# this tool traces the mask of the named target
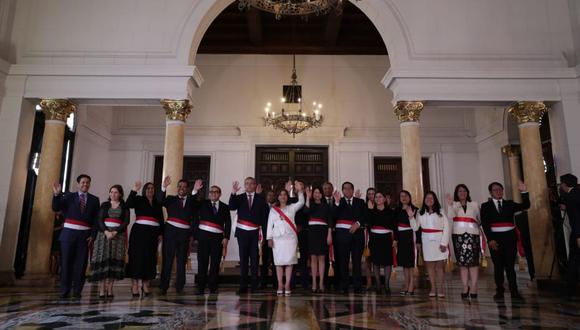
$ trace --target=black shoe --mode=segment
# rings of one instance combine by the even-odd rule
[[[217,294],[218,293],[218,289],[216,288],[212,288],[214,289],[210,289],[210,294]]]
[[[82,296],[81,293],[73,293],[73,298],[77,299],[81,299]]]
[[[363,294],[364,292],[362,288],[356,288],[354,291],[355,294]]]
[[[205,291],[206,290],[201,289],[197,289],[195,293],[195,295],[201,296],[205,294],[204,290]]]
[[[472,294],[474,293],[470,294],[471,301],[472,300],[477,300],[478,294]]]
[[[167,295],[167,290],[165,289],[160,289],[160,295]]]
[[[503,300],[504,298],[504,293],[498,291],[493,297],[494,300]]]
[[[384,295],[390,296],[391,295],[391,291],[390,288],[384,288]]]
[[[237,290],[236,293],[236,294],[240,295],[243,295],[248,294],[248,289],[246,288],[241,288]]]
[[[64,293],[62,293],[59,295],[59,299],[68,299],[70,297],[70,293],[68,292]]]
[[[176,293],[179,294],[183,294],[183,288],[178,288],[180,289],[176,289]]]

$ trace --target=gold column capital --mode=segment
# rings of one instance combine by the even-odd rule
[[[502,148],[502,152],[506,154],[509,157],[519,157],[521,153],[521,150],[519,145],[507,145],[503,147]]]
[[[549,108],[545,105],[543,101],[519,101],[513,103],[509,106],[507,110],[509,114],[516,119],[518,124],[533,123],[539,123],[544,114],[548,112]]]
[[[46,117],[46,120],[55,120],[65,122],[70,114],[76,112],[77,107],[74,103],[67,99],[41,99],[39,106],[43,109],[42,110]]]
[[[424,101],[398,101],[394,108],[394,113],[398,119],[401,123],[408,122],[418,122],[419,120],[420,114],[424,107]]]
[[[162,99],[161,103],[165,111],[166,116],[166,120],[171,121],[180,121],[185,122],[188,116],[191,112],[192,107],[187,99],[182,100],[166,99]]]

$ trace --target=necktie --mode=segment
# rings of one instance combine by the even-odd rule
[[[248,206],[251,211],[252,205],[252,194],[248,194]]]
[[[498,213],[501,213],[502,209],[502,204],[501,200],[499,200],[497,206],[498,204]]]
[[[352,206],[352,200],[350,199],[348,199],[347,202],[349,206]]]
[[[216,215],[217,215],[218,211],[216,206],[216,202],[212,202],[212,206],[213,214]]]
[[[79,205],[81,213],[84,213],[86,206],[86,197],[84,193],[81,193],[79,197],[80,197],[80,201]]]

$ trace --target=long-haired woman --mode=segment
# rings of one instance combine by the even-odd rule
[[[127,199],[127,207],[135,209],[136,220],[132,227],[129,239],[128,256],[128,263],[126,269],[126,275],[132,279],[132,293],[133,297],[139,297],[141,289],[145,296],[150,295],[150,281],[156,277],[157,269],[157,259],[158,245],[162,238],[163,218],[162,207],[155,197],[155,189],[153,183],[149,182],[144,185],[140,181],[136,181],[134,186]],[[137,195],[138,191],[142,188],[141,195]]]
[[[395,216],[397,223],[397,231],[398,235],[397,248],[397,265],[403,267],[404,276],[403,287],[400,295],[414,295],[414,291],[415,285],[413,271],[416,265],[417,251],[420,247],[418,239],[420,239],[413,228],[411,226],[409,218],[409,214],[415,215],[417,207],[413,205],[411,193],[403,189],[399,194],[398,205],[395,210]]]
[[[99,281],[99,298],[113,298],[113,287],[114,281],[123,279],[125,266],[125,251],[126,239],[125,232],[129,223],[130,212],[123,200],[123,187],[117,184],[111,187],[109,191],[109,200],[101,204],[97,225],[98,231],[95,238],[91,260],[91,281]]]

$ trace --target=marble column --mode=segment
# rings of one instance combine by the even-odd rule
[[[504,147],[503,146],[502,151],[508,156],[510,175],[511,189],[512,199],[516,202],[521,203],[522,199],[521,194],[518,188],[519,181],[523,181],[520,169],[521,167],[520,147],[517,145],[508,145]]]
[[[413,202],[416,206],[422,204],[423,194],[422,170],[420,136],[420,129],[419,118],[424,106],[423,102],[419,101],[399,101],[394,108],[394,112],[400,123],[402,155],[403,189],[411,193]]]
[[[542,116],[549,110],[543,102],[535,101],[520,101],[509,106],[508,111],[518,122],[524,177],[524,181],[530,194],[531,206],[528,213],[530,231],[536,275],[537,279],[546,278],[550,275],[554,256],[553,229],[551,219],[548,188],[545,174],[540,135],[540,124]]]
[[[49,274],[51,248],[55,216],[52,210],[53,184],[60,182],[62,156],[64,140],[64,134],[66,121],[69,115],[76,111],[76,106],[67,99],[44,99],[39,103],[45,116],[45,123],[40,156],[39,169],[35,190],[30,229],[26,265],[26,276],[31,279],[36,276],[42,277]]]
[[[172,180],[172,184],[167,189],[168,194],[173,195],[177,193],[177,182],[183,177],[184,138],[184,127],[186,119],[191,112],[191,107],[188,100],[176,100],[162,99],[161,103],[165,111],[166,117],[166,129],[164,153],[163,172],[163,177],[170,176]]]

